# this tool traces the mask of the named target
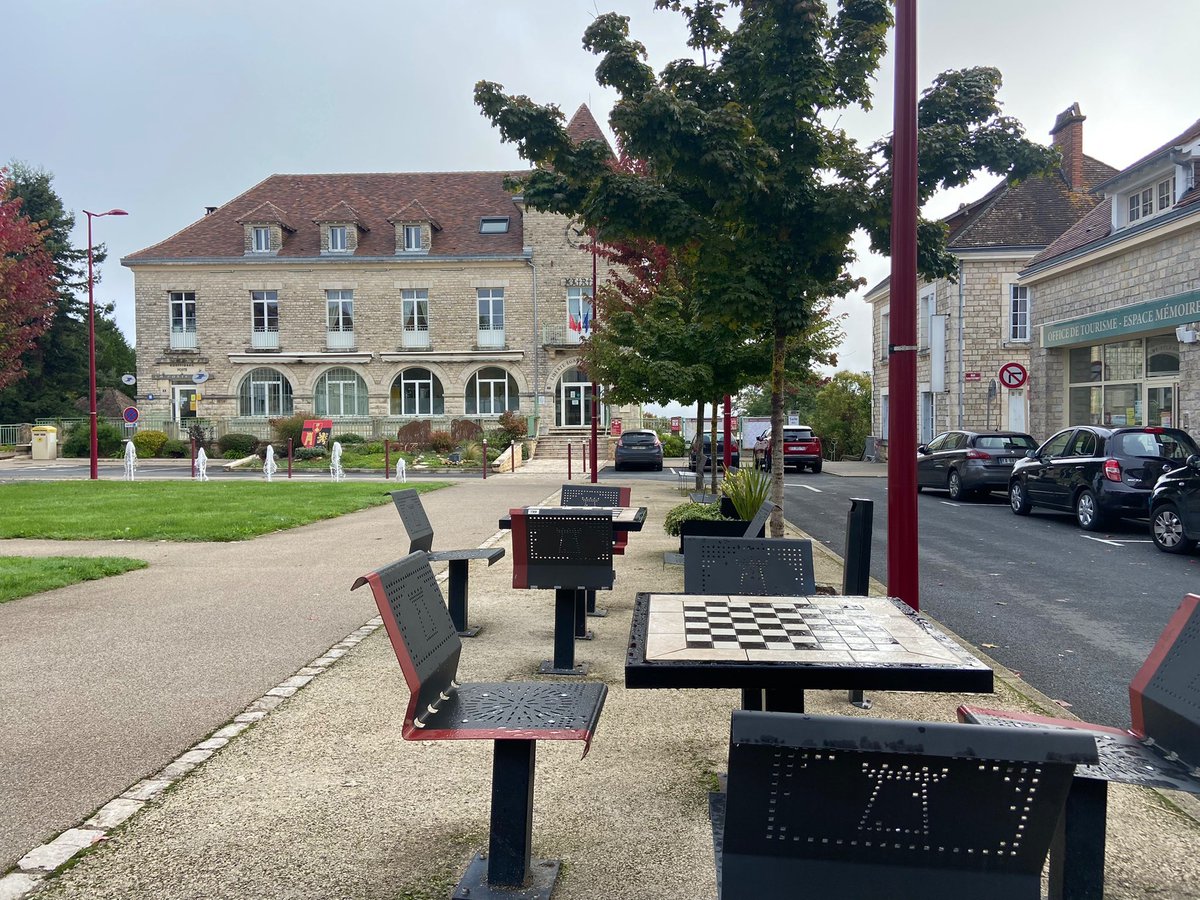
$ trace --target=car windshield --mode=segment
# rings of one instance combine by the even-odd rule
[[[1022,450],[1035,449],[1038,445],[1029,435],[984,435],[977,438],[974,446],[979,449],[998,450]]]
[[[649,446],[654,444],[655,440],[655,435],[644,432],[625,433],[622,438],[622,444],[625,446]]]
[[[1186,432],[1178,430],[1162,430],[1164,431],[1124,432],[1116,435],[1113,442],[1116,455],[1161,458],[1184,461],[1189,456],[1198,452],[1196,445]]]

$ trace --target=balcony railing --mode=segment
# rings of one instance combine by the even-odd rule
[[[256,326],[252,328],[251,345],[252,349],[279,349],[279,335],[277,326]]]
[[[542,346],[575,346],[581,342],[581,333],[571,329],[566,325],[543,325]]]
[[[503,326],[481,326],[478,328],[477,341],[477,346],[484,349],[494,349],[504,347],[505,343],[504,329]]]
[[[403,347],[407,349],[415,349],[428,348],[430,345],[430,336],[428,328],[419,328],[415,326],[404,326],[403,335]]]
[[[175,350],[195,350],[198,346],[197,335],[195,326],[172,326],[170,337],[170,349]]]
[[[341,350],[350,349],[355,347],[355,334],[353,330],[331,330],[327,331],[326,343],[327,349],[336,350]]]

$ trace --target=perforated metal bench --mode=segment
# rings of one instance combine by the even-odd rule
[[[958,708],[959,721],[1013,729],[1048,728],[1087,734],[1095,739],[1099,752],[1098,763],[1076,769],[1063,821],[1050,856],[1050,897],[1054,900],[1076,900],[1103,897],[1107,791],[1108,781],[1200,794],[1200,596],[1188,594],[1170,620],[1150,654],[1130,684],[1131,727],[1127,731],[1079,721],[965,706]]]
[[[554,589],[555,595],[554,660],[542,661],[539,674],[587,674],[587,665],[575,665],[574,642],[584,603],[583,592],[587,590],[611,590],[615,579],[612,560],[613,527],[611,510],[581,508],[575,509],[561,508],[546,510],[531,508],[510,510],[513,550],[513,587],[523,589]]]
[[[631,487],[563,484],[560,491],[560,503],[564,506],[594,507],[598,506],[615,507],[629,507],[631,503]],[[607,616],[607,610],[596,607],[596,591],[588,589],[585,593],[586,606],[585,611],[586,616],[601,617]],[[628,546],[629,534],[623,531],[614,531],[613,554],[624,555]],[[576,638],[586,637],[586,629],[581,622],[577,622]]]
[[[755,516],[748,525],[743,535],[744,538],[758,538],[763,532],[772,512],[776,509],[775,504],[764,500]],[[664,552],[663,559],[664,565],[685,565],[685,552],[669,552]],[[698,536],[690,536],[681,540],[681,551],[686,551],[689,542]]]
[[[472,637],[478,634],[482,627],[472,627],[468,624],[469,560],[486,560],[488,567],[504,556],[505,550],[501,547],[478,548],[448,551],[432,551],[434,532],[417,491],[409,489],[392,492],[391,495],[410,540],[409,552],[423,551],[430,562],[448,561],[448,581],[449,611],[457,633],[464,637]]]
[[[783,713],[735,711],[732,720],[727,793],[710,795],[720,899],[727,900],[769,900],[802,896],[827,900],[971,898],[975,900],[1037,900],[1040,896],[1040,875],[1057,821],[1064,807],[1074,765],[1096,761],[1096,748],[1089,735],[1055,730],[970,729],[958,725]]]
[[[549,898],[559,869],[559,861],[531,859],[531,843],[536,740],[576,740],[585,742],[585,757],[606,698],[607,686],[594,682],[514,682],[458,684],[456,678],[462,643],[449,616],[425,552],[417,552],[356,580],[353,589],[369,584],[411,695],[400,732],[405,740],[494,740],[489,846],[487,858],[477,854],[451,896],[457,900],[503,897]]]

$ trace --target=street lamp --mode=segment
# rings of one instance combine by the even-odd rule
[[[92,218],[113,215],[129,215],[125,210],[115,208],[102,213],[93,213],[83,209],[87,218],[88,264],[88,307],[89,311],[88,324],[89,333],[90,439],[90,480],[98,480],[98,443],[97,420],[96,366],[95,343],[93,257]]]

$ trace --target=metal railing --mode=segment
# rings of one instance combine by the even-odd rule
[[[252,329],[251,342],[252,349],[279,349],[279,335],[277,326],[261,327],[263,326],[257,326]]]
[[[579,344],[582,339],[581,332],[574,331],[565,325],[548,325],[543,325],[542,334],[542,346],[574,346]]]
[[[345,329],[341,330],[327,330],[326,343],[327,349],[336,349],[340,350],[351,349],[355,346],[355,332],[351,329]]]
[[[504,326],[493,327],[479,326],[477,334],[477,346],[481,348],[491,349],[502,348],[505,344]]]
[[[429,331],[428,328],[419,328],[415,326],[404,326],[402,341],[402,346],[407,349],[428,348],[431,344]]]
[[[175,326],[171,328],[170,341],[170,348],[174,350],[192,350],[197,349],[198,345],[197,333],[195,326],[185,326],[183,327]]]
[[[30,425],[26,423],[18,424],[0,425],[0,445],[7,446],[30,443],[31,439]]]

